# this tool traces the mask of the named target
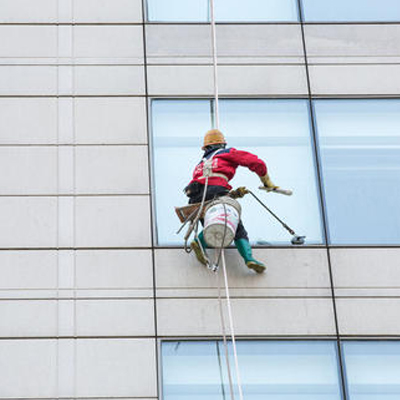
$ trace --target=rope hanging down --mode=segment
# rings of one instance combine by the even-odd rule
[[[236,377],[239,395],[239,399],[243,400],[243,395],[237,352],[233,320],[227,273],[224,250],[222,247],[218,257],[222,262],[222,270],[224,278],[224,282],[228,315],[230,333],[234,358]],[[214,122],[216,129],[219,129],[219,95],[217,63],[217,47],[216,36],[215,17],[214,0],[209,0],[210,12],[212,44],[213,71],[214,83],[215,118]],[[218,297],[220,312],[223,337],[230,389],[232,400],[234,400],[234,395],[232,379],[230,368],[228,345],[227,344],[225,326],[221,292],[221,286],[218,272],[217,271],[218,291]],[[225,215],[225,226],[227,221]],[[206,187],[204,192],[206,192]]]

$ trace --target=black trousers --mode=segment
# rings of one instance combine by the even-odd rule
[[[206,200],[211,200],[228,194],[229,190],[222,186],[215,186],[211,185],[207,187]],[[197,185],[196,190],[193,190],[189,197],[189,204],[200,203],[202,200],[205,185]],[[242,221],[240,220],[237,228],[234,240],[243,239],[249,240],[247,232],[243,225]],[[204,220],[201,220],[202,225]]]

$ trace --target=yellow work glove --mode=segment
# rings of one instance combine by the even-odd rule
[[[271,180],[268,174],[268,173],[265,175],[260,177],[260,179],[263,184],[267,189],[267,191],[271,191],[276,189],[280,187],[278,186],[276,186]]]
[[[231,190],[229,194],[230,196],[231,197],[235,199],[237,198],[241,198],[245,196],[245,195],[249,193],[248,189],[245,187],[239,187],[235,190]]]

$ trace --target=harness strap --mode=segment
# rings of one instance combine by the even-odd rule
[[[227,176],[221,173],[217,173],[211,172],[211,174],[207,176],[210,178],[217,177],[225,179],[228,183],[229,180]],[[196,179],[204,179],[207,177],[203,175],[204,176],[202,176]]]

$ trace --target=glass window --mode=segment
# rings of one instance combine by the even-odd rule
[[[239,168],[236,176],[231,182],[233,187],[246,186],[255,192],[290,226],[299,234],[306,234],[308,244],[323,243],[320,213],[310,129],[308,104],[307,100],[221,100],[220,105],[220,119],[221,129],[226,135],[229,146],[254,153],[266,161],[272,180],[281,187],[293,189],[294,195],[289,197],[258,191],[260,183],[258,176],[245,168]],[[180,225],[179,221],[173,211],[173,207],[187,204],[187,199],[182,190],[189,182],[194,168],[203,156],[201,151],[203,135],[212,125],[212,102],[208,100],[153,100],[152,105],[154,178],[158,240],[158,244],[182,244],[184,232],[179,236],[174,234]],[[241,200],[244,224],[249,233],[250,240],[259,244],[290,244],[290,236],[252,197],[248,196]]]
[[[208,20],[208,11],[207,0],[147,0],[147,12],[149,21],[172,22],[203,22]]]
[[[304,13],[304,17],[307,22],[335,22],[358,21],[362,22],[367,21],[400,21],[400,8],[398,0],[322,0],[302,0]]]
[[[346,342],[342,344],[345,366],[347,385],[349,400],[398,400],[400,397],[400,342],[396,341],[392,342],[389,341],[383,342],[366,341],[368,342]]]
[[[215,0],[214,4],[216,20],[227,22],[258,22],[266,21],[285,22],[298,21],[297,0]],[[210,20],[209,0],[193,0],[189,1],[181,0],[148,0],[148,17],[149,21],[171,22],[206,22]]]
[[[339,379],[336,343],[327,341],[237,341],[238,358],[244,396],[245,400],[341,400],[341,393]],[[229,383],[227,372],[224,346],[222,342],[209,341],[205,342],[176,342],[162,342],[162,366],[163,400],[222,400],[230,398]],[[232,375],[235,375],[234,371],[232,350],[230,345],[229,350]],[[239,395],[235,384],[236,394],[235,398]]]
[[[321,157],[330,242],[334,244],[398,244],[400,240],[400,214],[398,210],[400,202],[400,100],[320,100],[314,102]]]

